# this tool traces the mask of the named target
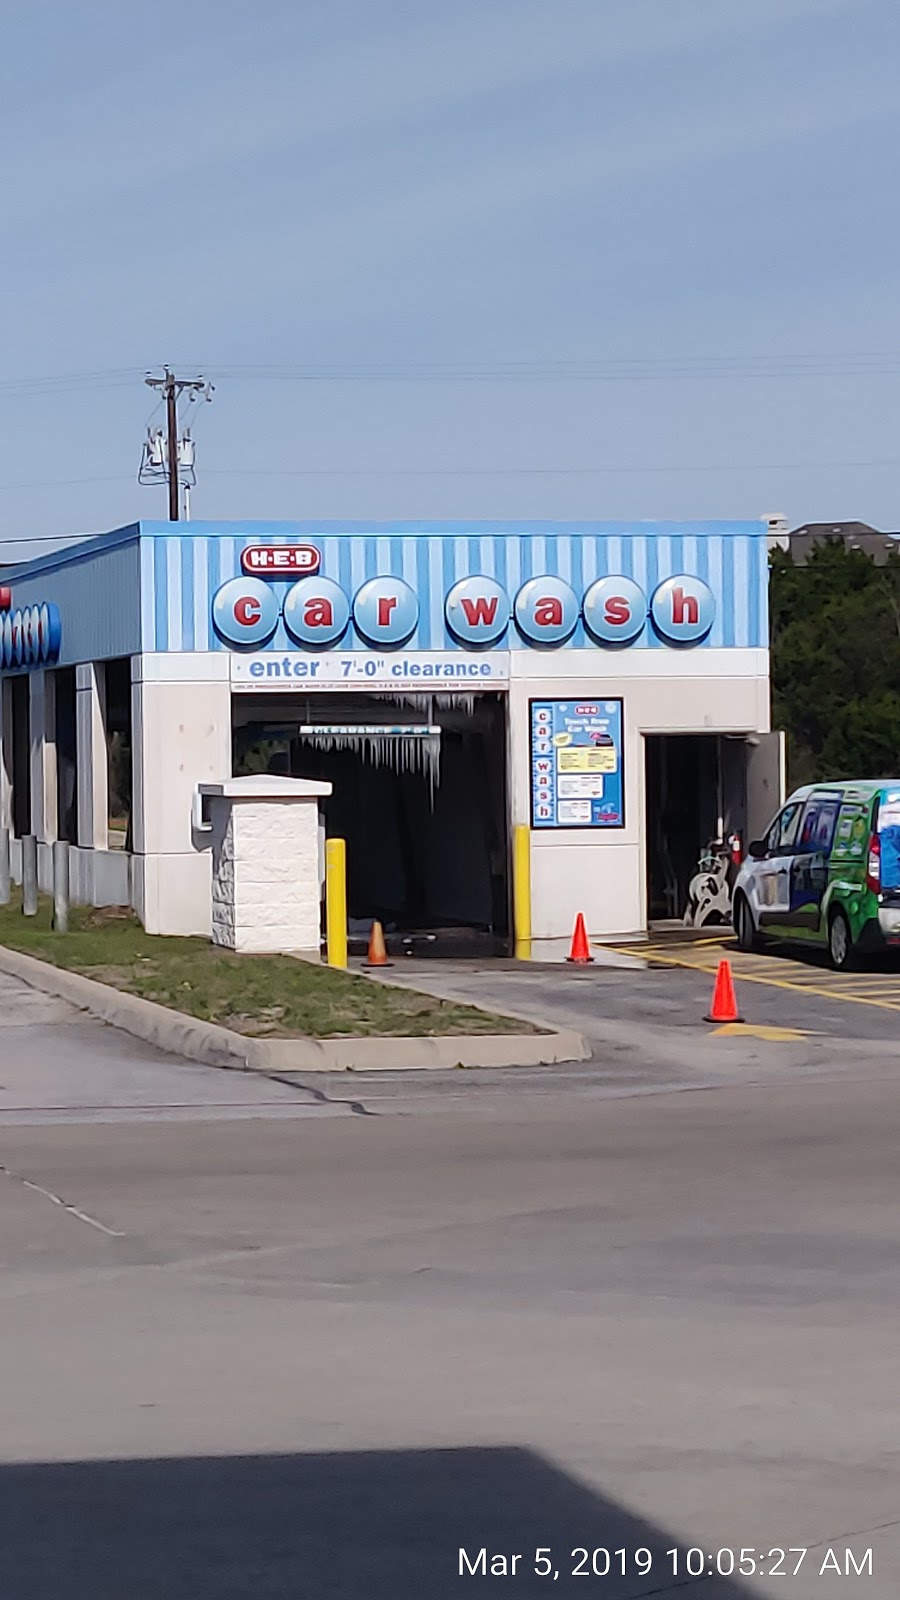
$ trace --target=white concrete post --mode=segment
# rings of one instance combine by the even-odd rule
[[[105,675],[103,663],[76,666],[76,723],[78,806],[78,843],[80,847],[105,851],[108,847],[108,758],[105,721]]]
[[[29,674],[30,733],[31,830],[41,843],[54,843],[58,832],[55,684],[52,674],[45,671],[36,671]]]
[[[212,941],[241,953],[319,953],[321,930],[319,863],[319,801],[331,793],[332,784],[267,775],[255,775],[198,787],[198,800],[204,814],[195,816],[196,831],[208,824],[212,849]]]
[[[27,834],[22,840],[21,850],[22,868],[22,911],[25,916],[33,916],[37,914],[39,889],[37,840],[34,834]]]

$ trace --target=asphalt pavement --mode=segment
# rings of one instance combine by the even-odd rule
[[[398,961],[377,978],[422,989],[434,995],[580,1031],[592,1049],[590,1061],[542,1069],[408,1076],[353,1075],[369,1105],[399,1111],[427,1103],[436,1112],[473,1103],[481,1115],[504,1114],[512,1083],[525,1100],[566,1090],[570,1095],[592,1100],[730,1085],[855,1077],[862,1071],[892,1079],[900,1072],[900,973],[895,966],[873,963],[858,973],[834,974],[819,960],[786,949],[749,957],[736,950],[728,932],[716,938],[631,947],[629,967],[607,965],[599,948],[597,964],[581,966],[528,962]],[[708,1022],[716,968],[724,957],[732,966],[741,1022],[717,1027]]]
[[[349,1114],[349,1109],[332,1101],[321,1088],[285,1085],[254,1074],[231,1072],[184,1061],[162,1053],[128,1035],[83,1016],[65,1002],[39,993],[16,979],[0,973],[0,1126],[51,1123],[215,1120],[267,1116],[305,1117]]]
[[[630,1061],[547,1071],[415,1075],[420,1091],[343,1075],[311,1089],[173,1061],[9,983],[0,988],[0,1303],[0,1535],[3,1600],[239,1600],[330,1596],[369,1600],[462,1594],[493,1575],[517,1596],[586,1591],[607,1597],[744,1596],[896,1595],[900,1586],[897,1335],[900,1289],[896,1178],[900,1107],[892,1042],[875,1039],[789,1067],[794,1044],[714,1036],[693,1014],[708,974],[656,968],[614,977],[617,1001],[600,972],[566,974],[568,1005],[630,1029]],[[714,1054],[755,1048],[777,1067],[720,1066],[713,1082]],[[668,1083],[659,1067],[665,1033],[682,1054]],[[616,1010],[641,1000],[648,1022]]]

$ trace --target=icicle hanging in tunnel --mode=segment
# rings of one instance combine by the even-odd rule
[[[437,726],[321,725],[305,724],[298,728],[298,739],[326,752],[337,750],[354,750],[374,767],[388,767],[399,773],[418,773],[427,778],[432,806],[440,774],[441,730]]]
[[[436,711],[457,709],[469,716],[473,716],[480,696],[471,691],[446,692],[429,695],[406,693],[395,691],[388,695],[373,694],[372,699],[421,708],[425,701],[430,706],[429,717]]]

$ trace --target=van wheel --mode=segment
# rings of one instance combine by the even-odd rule
[[[832,967],[836,970],[847,970],[852,966],[854,953],[850,928],[846,916],[839,910],[833,914],[829,926],[829,956]]]
[[[736,900],[734,910],[734,925],[737,943],[740,950],[749,952],[759,949],[760,941],[755,927],[751,910],[748,902],[742,893]]]

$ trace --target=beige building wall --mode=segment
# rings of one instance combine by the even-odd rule
[[[649,733],[765,734],[769,727],[768,652],[761,650],[562,650],[555,652],[520,650],[510,652],[509,743],[511,822],[531,824],[529,701],[536,698],[622,698],[624,707],[625,827],[613,830],[550,830],[531,833],[532,920],[534,940],[567,938],[578,910],[584,913],[592,937],[635,934],[646,927],[645,773],[644,738]],[[149,932],[209,936],[212,930],[212,873],[209,835],[195,829],[197,786],[231,779],[232,765],[230,655],[212,652],[136,656],[132,662],[132,703],[134,759],[132,901]],[[90,791],[81,829],[92,834],[94,849],[105,848],[106,771],[101,677],[93,667],[78,667],[79,757],[89,755]],[[87,771],[79,771],[80,784],[87,786]]]
[[[577,912],[583,911],[591,937],[638,933],[646,928],[645,774],[644,735],[651,733],[763,733],[769,730],[768,651],[751,650],[637,650],[612,652],[563,650],[559,652],[514,651],[511,656],[509,724],[513,823],[531,824],[529,700],[547,698],[623,699],[625,826],[620,829],[533,830],[531,837],[533,939],[562,939],[570,935]]]
[[[199,783],[220,781],[231,776],[231,707],[228,657],[220,654],[184,654],[135,656],[132,663],[132,731],[134,759],[132,895],[135,909],[149,932],[208,936],[211,931],[211,864],[208,838],[193,831],[194,797]]]

